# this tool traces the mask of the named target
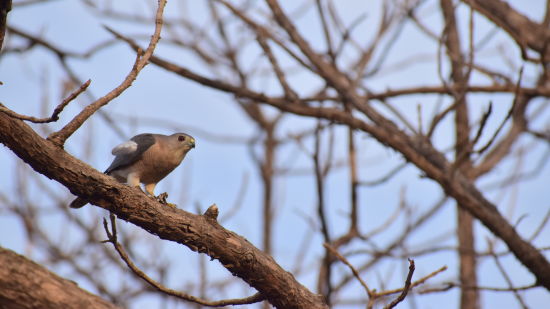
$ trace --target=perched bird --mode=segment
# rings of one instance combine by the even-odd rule
[[[129,185],[139,187],[142,182],[145,186],[145,192],[154,197],[154,189],[157,183],[164,178],[180,164],[189,150],[195,147],[195,139],[191,136],[184,133],[176,133],[169,136],[158,134],[145,133],[134,136],[128,141],[117,146],[112,149],[112,153],[116,157],[104,173],[114,177],[120,182],[125,182]],[[87,201],[79,197],[69,204],[71,208],[80,208],[87,204]]]

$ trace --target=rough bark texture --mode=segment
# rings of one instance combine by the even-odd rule
[[[451,75],[455,91],[453,95],[456,104],[455,111],[455,161],[459,170],[465,175],[469,175],[473,165],[470,156],[472,152],[472,145],[469,134],[471,130],[469,116],[469,110],[466,97],[466,91],[469,77],[466,68],[459,34],[455,14],[455,9],[452,0],[441,0],[440,4],[445,22],[445,39],[444,41],[451,64]],[[459,278],[462,286],[478,286],[477,281],[475,246],[475,240],[473,226],[473,216],[463,208],[457,205],[457,231],[459,262],[460,267]],[[479,308],[479,289],[461,289],[460,304],[460,308],[465,309],[474,309]]]
[[[31,308],[66,308],[113,309],[118,307],[78,287],[74,282],[60,277],[32,261],[22,256],[4,248],[0,248],[0,308],[20,309]]]
[[[458,251],[460,263],[460,270],[459,277],[461,285],[467,287],[471,287],[478,286],[477,279],[476,259],[474,239],[473,217],[466,211],[458,206],[457,213],[457,233],[459,245],[459,249]],[[479,290],[471,288],[461,288],[460,304],[460,308],[465,309],[474,309],[479,308]]]
[[[278,308],[328,308],[321,296],[313,293],[296,281],[294,277],[283,269],[269,256],[255,247],[242,237],[225,229],[214,220],[205,216],[197,215],[161,204],[148,197],[139,190],[122,184],[74,158],[53,143],[40,137],[27,125],[0,112],[0,142],[6,145],[23,160],[38,172],[63,184],[74,194],[84,198],[94,204],[110,211],[120,218],[136,225],[163,239],[178,242],[199,253],[204,253],[217,260],[234,275],[239,277],[255,288],[273,305]]]
[[[530,19],[514,10],[508,3],[500,0],[463,0],[463,1],[495,23],[497,25],[507,31],[514,40],[523,48],[530,48],[542,54],[546,57],[550,56],[550,51],[548,48],[548,44],[550,36],[550,31],[541,27]]]

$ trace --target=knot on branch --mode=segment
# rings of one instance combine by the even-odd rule
[[[219,210],[216,204],[212,204],[205,212],[203,215],[206,219],[217,222],[217,218],[219,214]]]

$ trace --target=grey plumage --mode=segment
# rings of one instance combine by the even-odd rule
[[[184,133],[176,133],[169,136],[158,134],[145,133],[134,136],[127,142],[120,144],[113,148],[112,153],[116,157],[109,167],[105,170],[105,174],[112,176],[120,182],[125,182],[131,186],[139,186],[142,182],[145,186],[145,191],[154,197],[154,189],[157,183],[164,178],[180,164],[189,150],[195,147],[195,139],[189,135]],[[79,197],[74,200],[69,206],[73,208],[79,208],[87,204],[87,201]]]
[[[129,140],[137,144],[137,148],[135,151],[118,153],[114,150],[121,146],[127,143],[120,144],[113,149],[112,154],[116,156],[110,166],[106,169],[104,173],[108,174],[115,169],[127,166],[133,163],[139,159],[147,149],[149,149],[155,142],[155,138],[153,134],[145,133],[134,136]]]

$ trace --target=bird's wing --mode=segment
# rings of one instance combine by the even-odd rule
[[[118,145],[112,149],[112,154],[116,156],[130,154],[136,151],[138,147],[138,144],[131,140],[125,142]]]
[[[128,166],[132,164],[141,158],[142,154],[153,145],[154,145],[156,141],[153,134],[145,133],[146,134],[135,135],[131,140],[121,144],[112,149],[112,154],[116,156],[114,160],[104,173],[108,174],[116,169]]]

